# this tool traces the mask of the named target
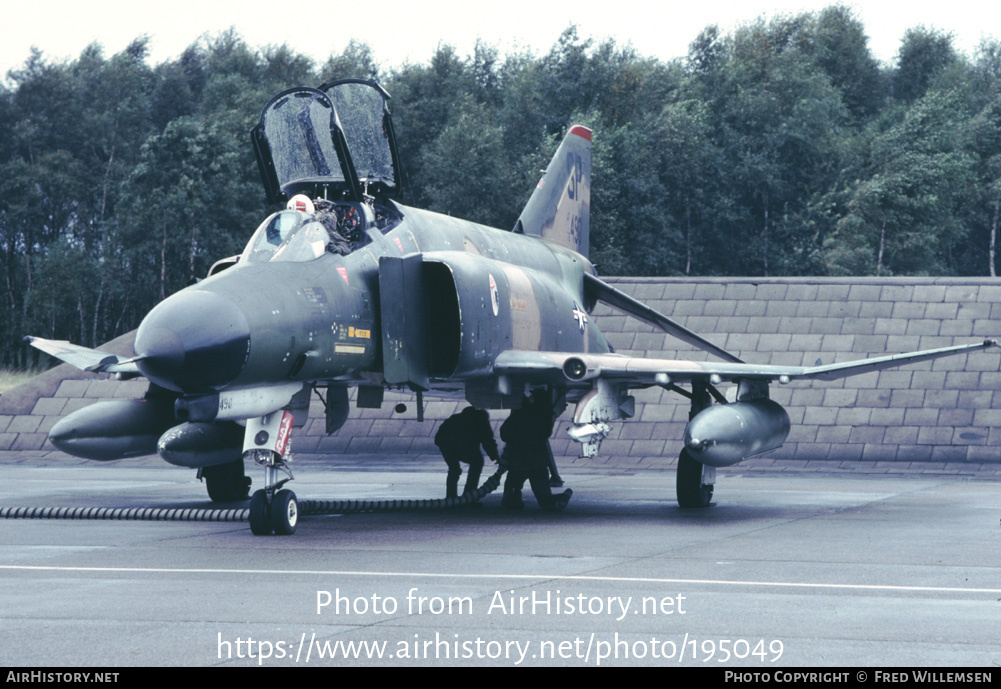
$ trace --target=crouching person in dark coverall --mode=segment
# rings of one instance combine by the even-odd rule
[[[488,412],[468,407],[461,412],[450,417],[443,422],[435,436],[435,443],[439,448],[448,467],[446,486],[446,498],[458,497],[457,486],[462,472],[460,462],[464,462],[469,465],[464,493],[476,490],[484,464],[483,456],[480,450],[481,446],[495,463],[499,461],[498,449],[490,423]]]
[[[526,479],[530,483],[533,493],[542,509],[552,511],[561,510],[566,507],[572,494],[570,489],[554,496],[550,488],[550,453],[548,443],[555,421],[552,408],[544,393],[537,391],[530,397],[524,398],[521,408],[512,411],[500,430],[501,438],[506,443],[502,462],[506,462],[508,469],[502,504],[505,508],[515,510],[523,508],[522,490]]]

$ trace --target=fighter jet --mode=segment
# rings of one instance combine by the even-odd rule
[[[688,399],[690,414],[677,467],[677,500],[682,507],[706,507],[712,499],[717,469],[781,446],[790,431],[789,414],[769,397],[769,384],[816,378],[828,380],[994,346],[994,341],[811,367],[749,364],[601,280],[588,259],[592,131],[580,125],[571,127],[513,228],[502,230],[403,205],[395,200],[400,189],[399,162],[386,91],[371,81],[345,80],[283,91],[268,102],[251,136],[269,202],[286,206],[263,220],[240,255],[218,261],[205,279],[165,299],[144,318],[136,334],[133,357],[127,359],[62,342],[28,338],[35,347],[86,370],[149,379],[144,399],[101,402],[73,413],[51,428],[53,445],[75,456],[104,460],[156,453],[170,463],[198,469],[214,501],[245,499],[250,490],[243,463],[247,457],[265,468],[265,483],[250,499],[250,527],[255,534],[294,533],[298,514],[296,495],[284,486],[292,477],[285,460],[291,432],[304,424],[313,392],[325,401],[327,434],[337,432],[349,414],[349,388],[357,387],[357,407],[380,408],[386,389],[416,393],[419,419],[425,394],[459,397],[482,409],[515,409],[528,391],[547,390],[557,411],[574,404],[570,434],[587,456],[596,454],[612,423],[633,414],[632,390],[659,385]],[[616,355],[591,315],[600,301],[713,355],[718,361],[662,360]],[[735,386],[731,401],[718,389],[723,383]]]

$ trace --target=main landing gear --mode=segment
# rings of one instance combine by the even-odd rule
[[[676,478],[676,493],[679,506],[685,508],[703,508],[711,505],[715,479],[715,467],[704,465],[692,458],[687,448],[683,448],[679,456]],[[712,405],[711,393],[716,392],[703,382],[693,381],[691,396],[691,408],[688,420],[693,419],[702,410]]]
[[[711,503],[714,487],[712,483],[705,483],[704,470],[712,470],[713,475],[710,480],[714,479],[714,469],[703,465],[692,458],[686,448],[681,451],[678,462],[676,480],[676,493],[679,506],[685,508],[697,508],[708,507]]]
[[[287,482],[295,478],[281,456],[270,450],[252,450],[254,462],[265,466],[265,488],[257,490],[251,498],[249,510],[249,520],[252,533],[256,535],[290,535],[295,532],[299,513],[298,502],[294,492],[281,487]],[[286,473],[287,477],[277,481],[280,471]]]
[[[244,461],[242,457],[238,461],[204,467],[199,472],[199,477],[205,480],[208,495],[213,502],[232,502],[245,500],[248,496],[252,478],[246,476],[244,470]]]

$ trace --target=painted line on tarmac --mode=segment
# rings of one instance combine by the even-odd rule
[[[325,570],[224,569],[220,568],[154,568],[0,565],[0,570],[11,571],[40,571],[74,573],[225,574],[301,576],[344,576],[367,577],[477,579],[546,580],[586,581],[624,583],[703,585],[781,588],[800,588],[841,590],[952,593],[966,593],[1001,594],[1001,588],[986,588],[850,584],[806,582],[749,581],[729,580],[599,576],[595,575],[525,574],[475,574],[420,572],[392,572]]]

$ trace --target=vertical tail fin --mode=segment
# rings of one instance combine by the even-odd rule
[[[515,225],[515,231],[530,235],[537,236],[572,249],[586,257],[589,250],[589,225],[591,150],[591,130],[579,125],[571,127]]]

